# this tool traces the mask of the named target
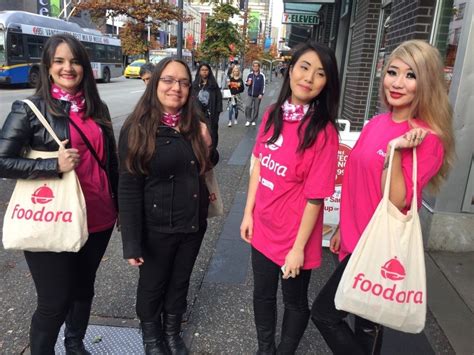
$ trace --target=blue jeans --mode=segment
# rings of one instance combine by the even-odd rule
[[[237,105],[234,105],[230,104],[229,107],[229,121],[233,121],[232,120],[235,112],[235,120],[237,120],[239,111]]]

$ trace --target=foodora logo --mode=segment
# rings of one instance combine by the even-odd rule
[[[31,196],[32,206],[22,206],[17,203],[14,207],[12,212],[11,219],[24,220],[31,220],[39,222],[61,222],[72,223],[72,211],[51,210],[47,210],[45,206],[40,207],[39,205],[45,205],[53,201],[55,197],[52,189],[45,184],[43,186],[35,190]]]
[[[381,297],[386,300],[398,303],[408,303],[423,304],[423,292],[418,290],[400,290],[399,285],[395,283],[391,284],[387,283],[390,281],[402,281],[406,276],[405,268],[396,257],[386,262],[381,268],[380,273],[385,280],[379,283],[369,280],[364,273],[357,274],[354,278],[354,282],[352,286],[353,289],[358,289],[363,292],[368,292],[377,297]]]

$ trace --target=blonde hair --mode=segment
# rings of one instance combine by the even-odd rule
[[[454,136],[452,124],[452,109],[448,99],[447,88],[444,76],[444,68],[439,51],[435,48],[424,41],[420,40],[409,40],[399,45],[391,54],[387,61],[382,74],[382,82],[385,77],[388,68],[394,59],[398,59],[409,65],[415,74],[416,80],[416,90],[415,97],[411,104],[410,117],[415,117],[424,121],[437,136],[441,139],[444,149],[444,157],[442,165],[439,171],[429,182],[430,189],[435,192],[438,191],[441,184],[446,178],[455,158]],[[380,92],[382,100],[389,109],[392,109],[387,100],[382,84],[380,87]]]
[[[231,73],[231,77],[235,78],[234,74],[235,70],[236,71],[238,72],[238,76],[236,78],[238,78],[236,79],[241,78],[241,72],[239,67],[238,66],[234,66],[234,68],[233,68]]]

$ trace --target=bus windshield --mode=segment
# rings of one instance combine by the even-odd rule
[[[0,65],[2,65],[6,64],[5,47],[5,33],[4,31],[0,31]]]

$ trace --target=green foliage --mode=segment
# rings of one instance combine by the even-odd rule
[[[216,64],[225,58],[239,53],[243,45],[243,40],[241,32],[238,25],[234,24],[229,21],[233,16],[239,16],[239,10],[235,7],[226,3],[221,4],[215,3],[213,10],[213,15],[207,18],[207,26],[205,34],[205,38],[200,47],[201,57],[198,59]]]

